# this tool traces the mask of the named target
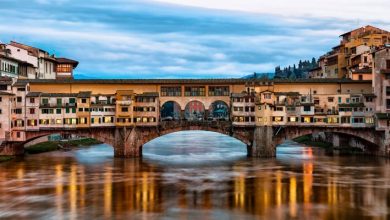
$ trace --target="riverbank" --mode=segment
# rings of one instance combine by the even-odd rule
[[[294,141],[298,143],[310,146],[320,147],[322,148],[329,149],[333,147],[333,144],[329,142],[319,141],[314,141],[308,136],[303,136],[301,137],[296,138],[292,141]]]
[[[14,157],[12,156],[0,156],[0,163],[3,162],[4,162],[14,159]]]
[[[101,144],[101,142],[91,138],[87,138],[83,139],[66,141],[53,141],[43,142],[29,147],[25,149],[26,153],[31,154],[37,154],[41,153],[54,151],[59,150],[70,150],[73,148],[85,146],[89,146],[97,144]]]

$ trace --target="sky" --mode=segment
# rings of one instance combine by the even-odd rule
[[[273,73],[276,66],[285,66],[295,64],[301,59],[317,58],[339,43],[339,35],[361,26],[370,24],[390,31],[390,0],[355,0],[352,5],[349,0],[329,0],[325,1],[311,0],[182,0],[18,0],[0,0],[0,41],[7,43],[12,40],[38,47],[58,56],[77,60],[81,62],[74,72],[77,77],[99,78],[234,78],[256,73]]]

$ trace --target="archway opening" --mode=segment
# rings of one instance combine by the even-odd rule
[[[209,165],[234,161],[242,158],[246,158],[247,154],[247,145],[235,138],[219,133],[207,131],[193,130],[195,131],[181,131],[167,134],[152,140],[142,146],[143,159],[157,163],[161,165],[171,164],[182,165],[202,165],[209,164]]]
[[[204,120],[205,116],[205,107],[202,102],[198,101],[192,101],[188,103],[185,108],[185,112],[184,115],[186,120],[191,121],[200,121]]]
[[[181,109],[180,105],[176,102],[172,101],[168,101],[163,104],[161,108],[161,120],[163,121],[180,120],[181,118]]]
[[[228,121],[229,119],[229,108],[227,104],[223,101],[215,101],[210,105],[209,112],[208,120],[217,120]]]

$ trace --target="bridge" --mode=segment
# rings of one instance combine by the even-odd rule
[[[337,147],[342,145],[346,146],[352,142],[361,148],[365,153],[379,155],[386,155],[386,144],[384,134],[368,128],[347,128],[323,126],[269,126],[239,127],[235,126],[229,121],[173,121],[161,122],[158,126],[146,127],[105,127],[70,129],[55,129],[26,132],[26,142],[11,142],[5,143],[0,146],[0,155],[19,155],[24,153],[24,144],[41,137],[56,134],[65,135],[63,136],[76,135],[82,137],[89,137],[110,145],[114,147],[114,156],[126,158],[142,157],[142,149],[145,144],[154,139],[164,135],[180,131],[198,130],[215,132],[236,138],[247,146],[247,156],[252,157],[268,158],[276,156],[276,147],[287,140],[292,140],[302,136],[321,133],[326,134],[326,140]]]
[[[79,80],[70,79],[66,80],[20,80],[12,85],[16,94],[6,93],[18,97],[8,108],[13,110],[9,117],[12,123],[10,127],[9,135],[0,134],[5,141],[0,145],[0,155],[23,154],[22,145],[37,138],[51,134],[76,135],[83,137],[90,137],[113,146],[116,157],[142,157],[142,146],[148,142],[163,135],[178,131],[193,130],[213,131],[236,138],[247,146],[248,156],[257,157],[275,157],[276,146],[287,140],[310,134],[322,134],[324,140],[337,146],[352,145],[371,153],[387,156],[390,148],[389,126],[385,123],[390,120],[390,116],[384,113],[378,114],[374,113],[376,95],[372,94],[372,81],[357,81],[342,79],[325,79],[289,81],[283,80],[210,79],[184,80]]]

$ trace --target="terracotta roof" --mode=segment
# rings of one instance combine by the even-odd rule
[[[0,90],[0,95],[8,95],[12,96],[15,95],[15,94],[7,92],[1,91]]]
[[[79,63],[78,61],[73,60],[66,58],[56,58],[57,63],[64,64],[72,64],[74,67],[75,69]]]
[[[41,97],[77,97],[78,94],[76,93],[41,93]]]
[[[372,69],[370,68],[365,68],[363,69],[356,69],[352,70],[352,73],[367,73],[371,74],[372,73]]]

